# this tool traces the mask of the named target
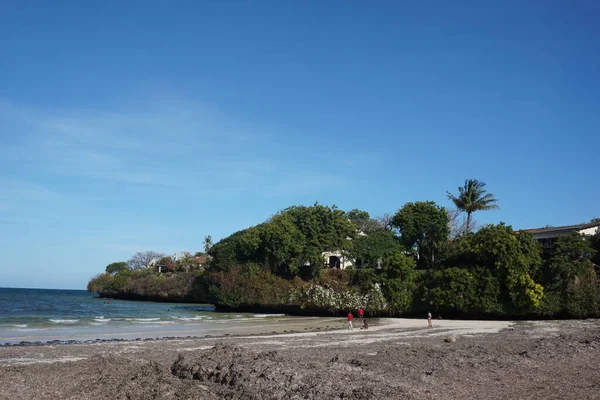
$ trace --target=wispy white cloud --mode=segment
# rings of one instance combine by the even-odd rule
[[[30,192],[17,195],[15,190],[10,200],[0,198],[3,204],[11,204],[16,197],[49,195],[52,191],[59,194],[95,196],[110,194],[78,192],[81,182],[113,185],[113,191],[119,192],[119,187],[134,188],[147,191],[158,190],[175,190],[192,198],[205,197],[217,198],[254,191],[258,187],[268,187],[271,193],[289,195],[317,192],[343,184],[342,178],[329,172],[318,162],[311,163],[311,157],[318,161],[318,155],[307,155],[302,163],[291,161],[287,155],[296,151],[275,140],[273,135],[255,126],[238,122],[214,110],[190,101],[170,98],[135,108],[127,108],[116,111],[94,110],[35,110],[0,101],[0,113],[4,118],[0,123],[4,144],[0,150],[0,172],[5,172],[7,176],[27,182],[32,177],[43,184],[29,188]]]
[[[4,120],[0,125],[3,131],[10,132],[14,139],[0,150],[14,168],[33,169],[38,176],[76,177],[128,184],[175,187],[193,187],[201,179],[225,182],[229,171],[223,168],[213,168],[214,161],[220,164],[240,149],[235,145],[236,131],[226,128],[226,123],[213,115],[208,117],[197,111],[193,103],[182,103],[175,112],[170,106],[166,110],[159,106],[152,110],[139,110],[116,113],[81,111],[49,112],[34,112],[27,110],[15,113],[20,116],[28,115],[28,123],[22,117]],[[16,107],[6,108],[6,103],[0,103],[0,107],[5,107],[3,115],[10,114]],[[259,142],[260,132],[255,132],[255,140]],[[240,138],[245,139],[248,133],[240,132]],[[220,152],[227,157],[219,157]]]

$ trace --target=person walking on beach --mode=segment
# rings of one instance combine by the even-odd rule
[[[353,323],[352,325],[353,318],[353,314],[350,312],[348,315],[348,328],[349,330],[353,330]]]
[[[358,311],[359,319],[362,320],[363,320],[364,314],[364,309],[361,307],[359,307]]]
[[[427,316],[428,323],[428,327],[430,328],[434,327],[432,325],[432,316],[431,312],[428,312],[428,318]]]

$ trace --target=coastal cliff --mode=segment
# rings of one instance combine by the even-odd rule
[[[336,208],[317,205],[310,207],[291,207],[277,214],[262,224],[237,232],[206,248],[207,252],[176,259],[164,256],[146,267],[132,262],[112,263],[89,283],[88,290],[101,296],[124,299],[214,304],[217,310],[285,313],[305,315],[340,315],[363,307],[369,316],[424,316],[430,311],[436,316],[468,318],[576,318],[600,316],[600,286],[596,254],[600,248],[600,232],[588,237],[575,233],[556,239],[551,250],[543,249],[529,232],[515,230],[504,224],[484,226],[476,232],[450,237],[449,220],[445,209],[429,201],[406,204],[392,219],[394,230],[371,219],[367,213],[356,210],[344,212]],[[342,263],[332,254],[342,255],[346,260]]]

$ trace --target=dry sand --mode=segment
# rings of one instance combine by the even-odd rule
[[[600,399],[600,320],[502,323],[495,321],[434,321],[434,328],[428,329],[424,320],[386,319],[367,330],[333,330],[322,333],[323,328],[346,327],[343,319],[315,320],[306,319],[307,327],[300,322],[276,328],[285,334],[270,334],[272,327],[254,328],[253,332],[232,330],[229,336],[202,338],[15,347],[0,347],[0,399],[173,399],[421,399],[426,398],[449,399]]]

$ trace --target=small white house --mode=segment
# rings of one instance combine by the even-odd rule
[[[350,257],[344,254],[343,252],[338,250],[338,251],[323,252],[322,254],[323,260],[323,264],[325,268],[332,268],[345,269],[354,266],[354,260]]]
[[[355,260],[345,254],[340,250],[334,251],[328,251],[322,253],[323,263],[323,268],[333,268],[344,269],[355,266]],[[368,235],[358,229],[357,234],[359,236],[366,236]],[[349,236],[346,240],[352,240]]]

